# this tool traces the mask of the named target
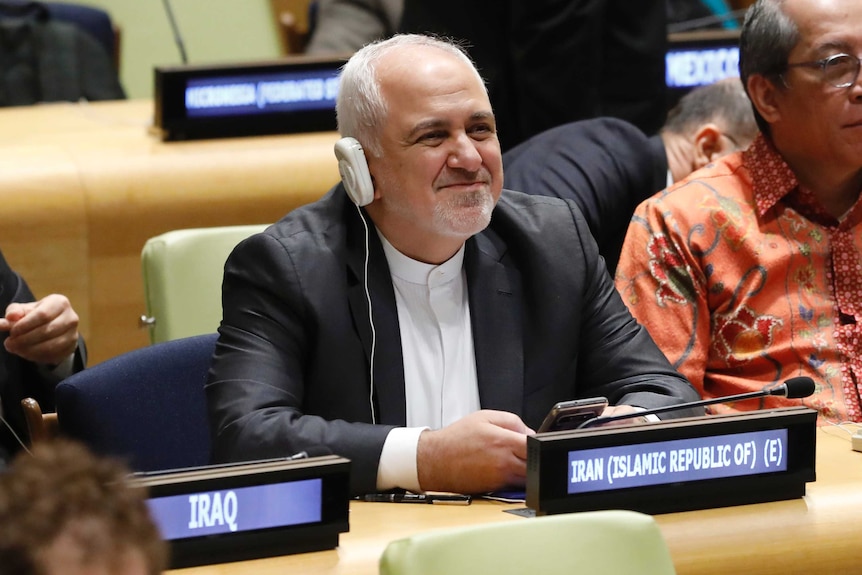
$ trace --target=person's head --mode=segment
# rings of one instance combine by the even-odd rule
[[[747,13],[741,34],[740,49],[740,68],[742,77],[758,116],[762,131],[767,134],[797,174],[817,166],[814,171],[827,171],[845,177],[845,173],[862,169],[862,81],[859,77],[859,58],[862,54],[862,3],[857,0],[759,0]]]
[[[467,238],[485,228],[502,188],[502,158],[493,114],[485,85],[466,53],[456,45],[447,41],[422,35],[397,35],[388,39],[367,45],[352,56],[343,69],[336,108],[340,134],[356,138],[365,150],[374,189],[374,201],[365,208],[378,228],[393,245],[408,256],[431,263],[440,263],[452,255]]]
[[[670,168],[675,181],[682,179],[693,171],[729,153],[747,148],[758,132],[750,102],[738,78],[726,78],[709,85],[700,87],[686,94],[670,112],[660,133],[667,149]]]
[[[167,547],[149,513],[144,490],[131,487],[126,481],[128,469],[116,461],[95,456],[79,444],[67,441],[36,444],[31,454],[21,452],[0,478],[0,563],[2,572],[18,575],[156,575],[165,569]]]
[[[746,13],[740,38],[740,51],[739,66],[741,82],[747,93],[750,78],[754,75],[762,76],[772,82],[783,84],[781,74],[786,71],[790,53],[799,40],[799,31],[794,21],[785,14],[781,7],[784,0],[757,1]],[[759,128],[764,134],[769,135],[769,125],[755,108],[754,113]]]

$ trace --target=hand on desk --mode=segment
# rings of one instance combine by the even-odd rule
[[[636,413],[644,410],[627,405],[618,405],[614,406],[609,406],[603,410],[600,417],[605,417],[620,416],[626,414]],[[640,416],[601,424],[597,427],[606,426],[624,426],[647,423],[649,422],[645,416]]]
[[[59,364],[75,351],[78,341],[78,316],[65,296],[53,293],[36,302],[10,304],[6,310],[5,318],[0,318],[0,331],[8,331],[9,335],[5,341],[5,347],[10,352],[32,362],[50,365]]]
[[[499,411],[481,410],[439,430],[426,430],[420,436],[417,453],[417,462],[419,483],[423,490],[463,493],[481,493],[500,489],[507,486],[519,486],[525,484],[527,451],[526,436],[535,433],[514,414]]]

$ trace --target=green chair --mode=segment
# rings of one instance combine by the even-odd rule
[[[149,239],[142,250],[142,267],[146,309],[146,315],[141,317],[141,324],[149,329],[151,343],[157,343],[216,331],[222,318],[221,293],[224,265],[228,256],[237,243],[251,235],[264,230],[267,224],[185,229],[171,231]]]
[[[423,533],[391,542],[380,559],[380,575],[528,575],[675,575],[675,569],[661,532],[651,516],[631,511],[609,510],[547,516]]]

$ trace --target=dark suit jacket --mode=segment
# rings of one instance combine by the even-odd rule
[[[554,196],[575,201],[583,213],[611,274],[614,273],[631,215],[641,202],[666,187],[668,164],[665,148],[659,136],[648,137],[635,126],[617,118],[600,118],[570,123],[546,131],[506,152],[503,157],[506,188],[531,194]]]
[[[664,123],[667,109],[665,66],[667,31],[666,0],[405,0],[400,28],[402,32],[430,32],[463,40],[481,75],[486,80],[502,147],[506,150],[540,132],[568,122],[602,116],[614,116],[631,122],[648,134],[656,133]]]
[[[17,435],[25,442],[28,437],[27,428],[20,402],[24,398],[31,397],[37,400],[43,411],[54,411],[54,388],[60,380],[33,363],[13,354],[7,352],[3,344],[8,336],[8,332],[0,332],[0,399],[3,409],[3,417],[12,427]],[[33,302],[35,298],[26,283],[7,263],[4,256],[0,252],[0,314],[4,314],[8,304],[15,302]],[[21,449],[20,445],[5,425],[0,425],[0,467],[10,455]],[[83,338],[79,336],[79,342],[74,365],[74,371],[82,370],[86,362],[86,349]]]
[[[72,17],[72,9],[59,7],[53,8],[36,2],[0,3],[0,43],[3,47],[3,57],[0,62],[0,106],[18,106],[44,102],[124,99],[125,95],[110,56],[96,38],[79,26],[52,16],[55,11],[61,16]]]
[[[357,211],[340,184],[318,202],[295,210],[264,232],[241,242],[226,262],[223,290],[224,316],[206,389],[217,461],[233,461],[284,456],[320,444],[352,460],[352,492],[374,491],[380,453],[390,428],[406,425],[404,373],[395,299],[387,262],[378,237],[371,227],[368,283],[376,332],[373,389],[377,426],[371,423],[369,363],[372,339],[364,286],[365,232]],[[576,397],[605,395],[612,404],[625,403],[647,408],[698,399],[695,390],[671,367],[646,332],[629,314],[600,261],[595,245],[576,205],[556,199],[504,191],[488,228],[466,242],[465,261],[481,406],[515,413],[535,429],[555,402]]]
[[[312,33],[305,50],[305,54],[341,54],[352,53],[368,43],[379,38],[387,38],[396,32],[400,21],[403,4],[402,0],[317,0],[316,5],[316,13]]]

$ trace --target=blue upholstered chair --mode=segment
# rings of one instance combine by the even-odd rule
[[[134,471],[153,471],[207,465],[210,457],[210,437],[204,390],[204,385],[217,337],[214,333],[174,340],[131,351],[84,370],[62,381],[56,388],[56,407],[60,433],[82,441],[97,453],[123,457]]]

